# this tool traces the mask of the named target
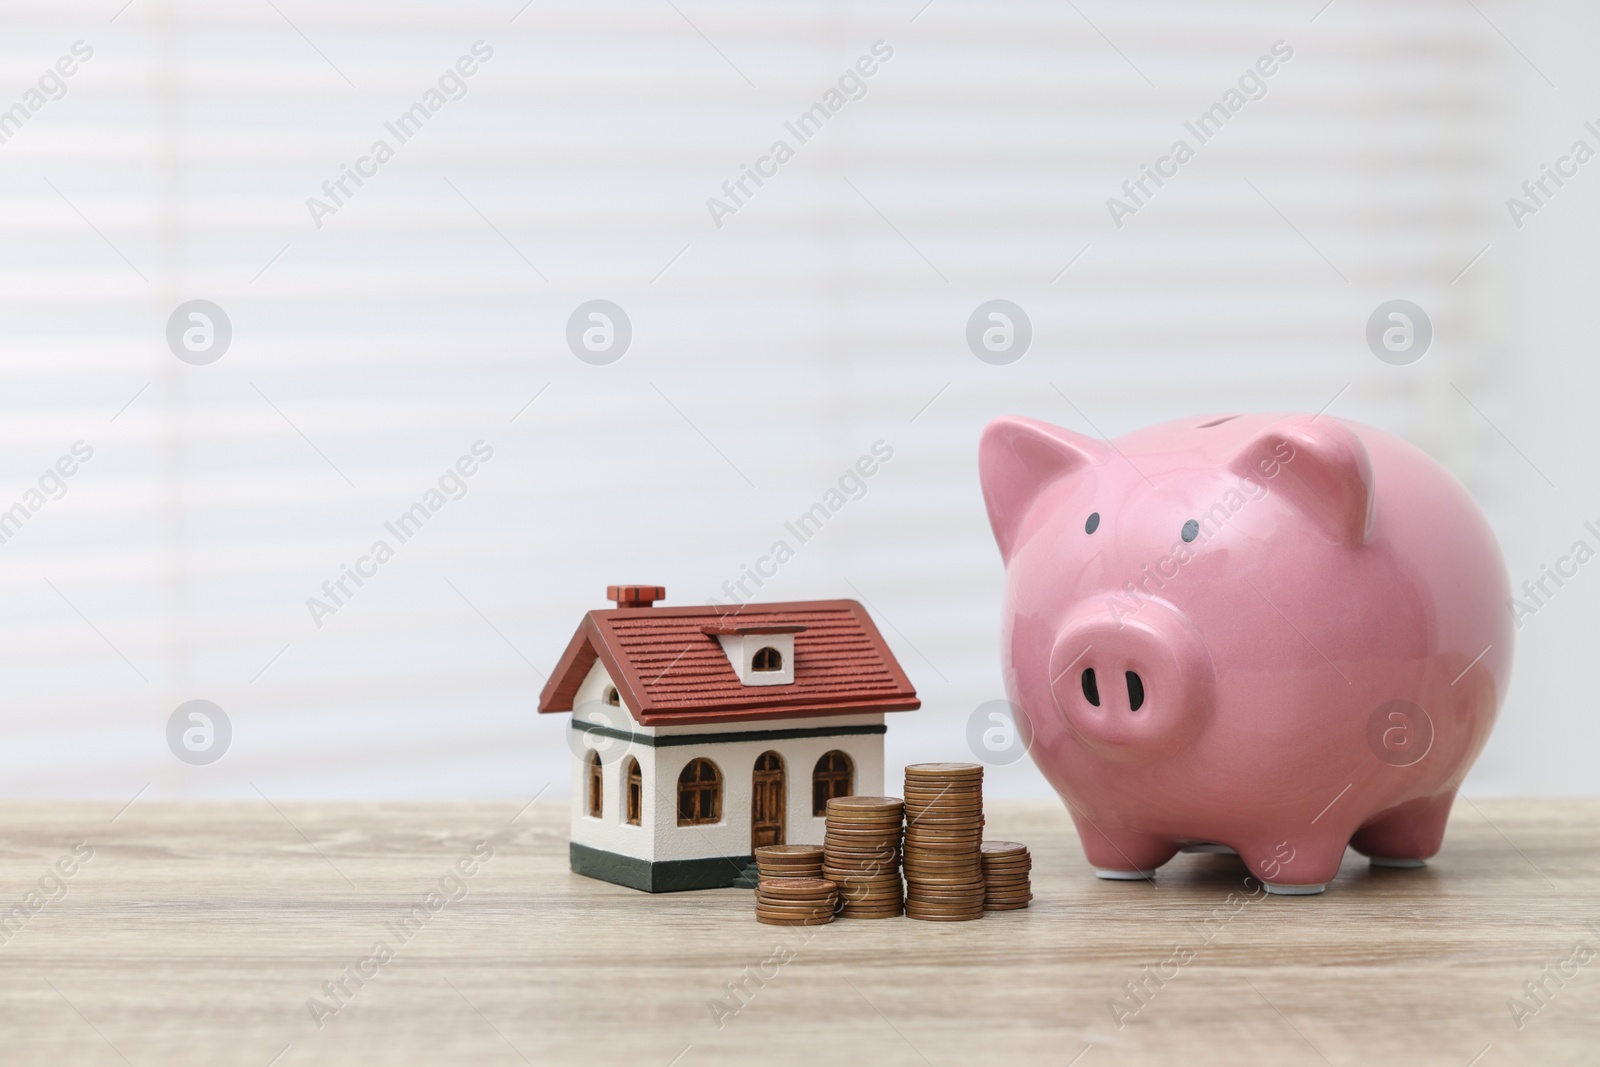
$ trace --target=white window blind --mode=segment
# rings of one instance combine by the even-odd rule
[[[610,582],[662,583],[672,604],[722,598],[782,540],[794,555],[747,588],[766,600],[850,596],[866,602],[926,702],[891,724],[890,762],[963,755],[967,715],[1002,692],[996,655],[1001,577],[976,482],[975,437],[989,417],[1017,412],[1108,435],[1197,411],[1324,408],[1405,434],[1447,461],[1491,504],[1498,489],[1483,437],[1448,381],[1494,386],[1483,359],[1496,338],[1496,264],[1473,261],[1497,207],[1490,155],[1502,45],[1469,5],[1423,0],[1395,5],[1222,4],[674,3],[252,3],[12,4],[0,40],[0,106],[10,106],[81,41],[93,54],[0,143],[1,506],[11,507],[81,440],[94,454],[0,546],[5,730],[0,786],[7,794],[180,795],[447,798],[566,792],[565,717],[535,718],[535,696],[572,630]],[[1280,43],[1293,53],[1118,229],[1107,206]],[[1368,313],[1394,296],[1426,307],[1443,357],[1401,370],[1376,361],[1362,339]],[[167,716],[189,699],[214,700],[232,720],[231,750],[210,767],[181,764],[166,748]],[[1031,350],[1009,367],[980,363],[964,340],[968,315],[995,297],[1015,301],[1032,320]],[[182,362],[167,347],[167,318],[189,300],[214,301],[232,322],[228,351],[206,366]],[[594,298],[625,309],[633,339],[619,362],[592,366],[567,348],[567,317]],[[783,140],[793,150],[728,213],[707,206]],[[786,527],[836,488],[844,500],[803,544]],[[1027,762],[993,773],[995,793],[1046,793]],[[875,446],[893,453],[866,479],[847,474]],[[428,513],[399,537],[389,528],[420,502]],[[822,104],[803,142],[788,126]]]

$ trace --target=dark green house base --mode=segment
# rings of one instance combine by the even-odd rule
[[[613,853],[574,842],[570,844],[570,865],[574,873],[653,893],[741,886],[748,888],[754,885],[746,871],[753,866],[752,856],[737,856],[655,862]]]

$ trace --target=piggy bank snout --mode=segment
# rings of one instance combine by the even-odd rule
[[[1051,692],[1056,708],[1079,741],[1108,759],[1123,760],[1165,755],[1178,750],[1199,731],[1210,712],[1213,677],[1210,658],[1191,624],[1173,609],[1152,601],[1131,617],[1088,614],[1074,617],[1060,630],[1050,657]]]

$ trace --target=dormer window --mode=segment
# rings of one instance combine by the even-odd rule
[[[806,629],[803,625],[756,622],[728,617],[715,624],[704,627],[702,632],[717,639],[740,682],[746,686],[773,686],[790,685],[795,682],[795,638]]]

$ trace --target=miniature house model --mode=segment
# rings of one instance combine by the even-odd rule
[[[769,844],[821,844],[827,800],[836,796],[882,793],[884,713],[919,708],[917,695],[864,608],[852,600],[694,607],[652,607],[665,591],[655,586],[609,586],[607,595],[618,607],[586,614],[540,695],[539,713],[572,712],[573,789],[570,854],[574,872],[652,892],[749,884],[754,847]]]

